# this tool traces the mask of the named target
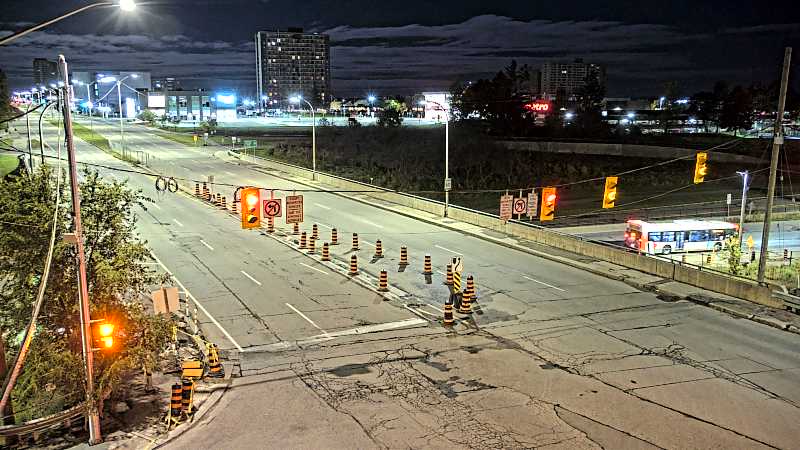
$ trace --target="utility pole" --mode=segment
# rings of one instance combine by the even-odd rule
[[[102,439],[99,414],[94,396],[94,365],[92,347],[92,336],[86,266],[82,230],[80,204],[80,200],[73,134],[71,110],[69,105],[71,85],[69,81],[67,64],[63,55],[59,55],[59,70],[64,82],[62,94],[63,103],[62,107],[63,111],[70,179],[74,226],[73,235],[77,251],[78,265],[78,275],[82,348],[84,359],[86,379],[87,416],[90,436],[90,444],[100,443]]]
[[[776,175],[780,149],[784,140],[782,123],[784,114],[792,49],[791,47],[786,47],[785,50],[777,115],[775,119],[773,145],[772,150],[769,181],[762,239],[757,280],[760,284],[764,282],[768,250],[770,227],[776,180]]]

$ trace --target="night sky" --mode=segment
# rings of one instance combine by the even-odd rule
[[[607,65],[609,96],[655,96],[662,93],[664,81],[677,81],[684,96],[710,87],[718,79],[745,84],[778,79],[784,46],[795,47],[793,72],[800,67],[800,1],[676,0],[555,1],[417,0],[398,1],[338,0],[165,0],[142,2],[136,13],[124,14],[114,8],[89,11],[0,48],[0,66],[9,73],[12,88],[30,88],[33,57],[55,59],[58,53],[65,53],[72,70],[150,70],[154,77],[174,76],[182,80],[183,87],[236,88],[246,95],[255,92],[255,57],[252,37],[257,30],[283,29],[293,26],[330,34],[334,94],[338,96],[409,94],[425,90],[445,89],[455,81],[489,76],[513,60],[536,67],[549,60],[567,61],[578,58]],[[0,33],[5,34],[88,3],[74,0],[2,0],[0,7]],[[793,76],[793,85],[797,87],[800,76]]]

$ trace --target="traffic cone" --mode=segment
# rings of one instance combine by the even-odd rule
[[[204,182],[202,184],[202,190],[204,194],[209,191],[208,190],[207,184],[208,183]]]
[[[400,249],[400,260],[399,264],[403,266],[409,265],[408,264],[408,257],[407,248],[403,245]]]
[[[311,238],[316,239],[318,239],[318,226],[317,224],[313,224],[312,227],[312,231]]]
[[[268,223],[267,232],[270,233],[274,233],[275,230],[274,225],[274,218],[272,217],[268,217]]]
[[[377,258],[381,258],[383,257],[382,246],[381,240],[377,240],[376,243],[375,248],[375,252],[374,257]]]
[[[358,269],[357,257],[354,253],[351,257],[349,272],[348,274],[352,276],[358,275],[359,272]]]
[[[425,255],[424,260],[424,265],[423,274],[428,275],[432,275],[433,271],[432,270],[431,256],[429,255]]]
[[[469,289],[465,289],[462,295],[460,306],[458,312],[462,314],[472,314],[471,301],[472,293]]]
[[[338,232],[336,228],[333,228],[331,231],[331,241],[330,245],[338,245]]]
[[[443,317],[444,315],[443,322],[444,326],[448,327],[453,326],[454,322],[453,307],[453,300],[452,296],[445,302],[443,310]]]
[[[313,236],[309,239],[308,254],[315,254],[316,248],[316,240]]]
[[[166,420],[170,428],[173,424],[177,425],[180,421],[182,410],[182,385],[177,383],[172,385],[169,412]]]
[[[447,285],[453,285],[453,268],[452,264],[447,264],[446,269],[446,279],[444,284]]]
[[[469,290],[471,295],[470,294],[470,299],[474,302],[477,298],[475,286],[473,277],[474,276],[470,275],[467,277],[466,286],[466,290]]]
[[[239,214],[238,213],[238,203],[235,201],[233,201],[231,206],[232,208],[232,213],[235,215]]]
[[[329,252],[329,243],[325,242],[322,247],[322,255],[321,260],[324,261],[331,261],[330,253]]]
[[[196,183],[195,186],[195,193],[196,197],[200,197],[200,187],[199,183]]]
[[[193,402],[194,382],[190,379],[186,378],[182,380],[182,406],[183,412],[188,418],[194,411]]]
[[[386,270],[381,270],[380,273],[378,287],[378,291],[383,292],[388,292],[388,274]]]
[[[227,201],[225,196],[222,196],[221,207],[223,209],[227,209]]]
[[[306,232],[302,232],[300,238],[299,248],[302,249],[306,249],[307,247],[307,237]]]
[[[292,234],[295,235],[301,234],[300,233],[299,225],[298,223],[294,223],[293,226],[293,230]]]
[[[208,360],[209,366],[209,371],[208,376],[215,378],[220,378],[224,377],[224,369],[219,360],[218,348],[217,348],[216,344],[209,344],[209,356]]]
[[[219,193],[217,193],[215,197],[215,201],[214,202],[215,206],[220,206],[221,204],[221,194]]]
[[[352,238],[352,246],[351,250],[355,251],[359,250],[359,242],[358,235],[357,233],[353,233]]]

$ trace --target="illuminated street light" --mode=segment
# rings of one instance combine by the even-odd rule
[[[574,114],[570,112],[566,112],[564,117],[566,118],[564,119],[571,120],[574,116]]]
[[[628,111],[627,116],[629,119],[633,119],[635,117],[635,113],[631,112],[629,112]]]
[[[136,9],[136,3],[132,0],[120,0],[119,5],[120,9],[127,12],[130,12]]]
[[[316,181],[316,146],[315,125],[316,121],[315,116],[315,110],[312,104],[299,95],[296,95],[289,98],[289,101],[294,104],[299,104],[300,102],[304,102],[308,105],[311,110],[312,116],[312,179]]]
[[[448,188],[449,172],[449,128],[450,114],[448,110],[445,106],[438,102],[430,100],[424,100],[420,101],[420,106],[425,106],[429,103],[438,107],[444,112],[445,118],[445,192],[445,202],[443,216],[448,218],[449,200],[449,193],[450,189]],[[445,102],[447,101],[445,97]]]

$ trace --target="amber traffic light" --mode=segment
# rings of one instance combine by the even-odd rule
[[[697,184],[702,183],[707,173],[707,162],[708,156],[707,152],[698,152],[696,156],[696,165],[694,175],[694,183]]]
[[[540,221],[550,221],[554,219],[554,215],[556,202],[557,199],[556,188],[552,187],[547,187],[542,189],[542,203],[540,213]]]
[[[606,179],[602,207],[604,209],[610,209],[615,207],[615,203],[617,199],[618,193],[617,195],[618,176],[606,177]]]
[[[246,188],[242,190],[241,196],[242,212],[241,210],[242,228],[244,229],[259,228],[261,219],[259,206],[260,204],[260,193],[258,188]]]
[[[95,342],[96,350],[110,350],[114,348],[114,338],[116,326],[112,323],[103,320],[99,320],[94,324],[92,336]]]

